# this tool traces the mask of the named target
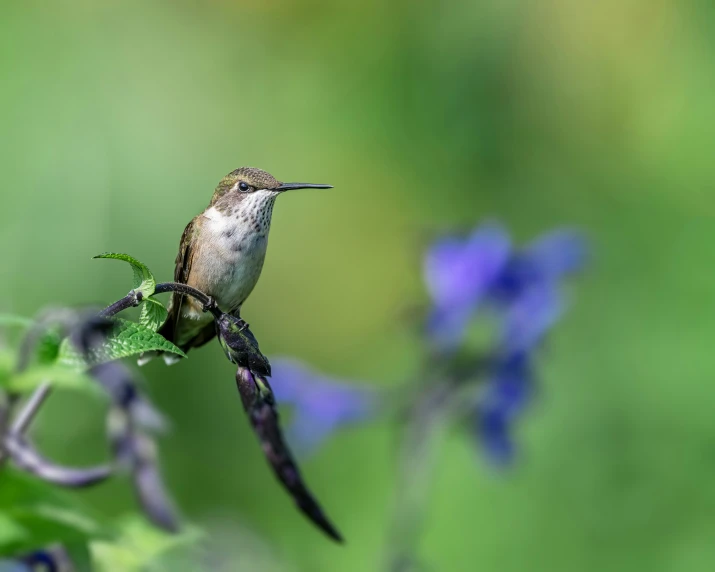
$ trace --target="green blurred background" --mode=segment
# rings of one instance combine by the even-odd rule
[[[567,571],[637,570],[678,571],[712,570],[715,565],[714,277],[715,261],[715,6],[704,0],[482,0],[469,2],[165,1],[3,1],[0,27],[1,310],[31,315],[48,304],[107,303],[127,293],[131,278],[124,264],[90,259],[102,251],[129,252],[169,280],[183,226],[206,205],[218,179],[240,165],[260,166],[282,179],[332,183],[335,191],[295,193],[278,201],[264,276],[243,311],[268,356],[295,355],[327,373],[393,386],[415,374],[421,345],[403,325],[410,308],[427,300],[419,272],[425,232],[468,226],[492,215],[505,221],[521,241],[560,223],[582,226],[595,242],[595,264],[572,291],[573,306],[543,355],[543,395],[519,426],[521,462],[506,475],[492,471],[468,438],[456,432],[443,451],[420,555],[434,570]],[[395,429],[386,423],[342,433],[304,465],[305,476],[349,542],[335,547],[305,521],[273,479],[251,434],[235,390],[232,368],[215,343],[170,370],[155,362],[143,370],[151,396],[170,419],[174,430],[160,442],[168,482],[187,518],[211,531],[240,569],[241,555],[258,549],[268,563],[243,568],[308,571],[370,571],[380,569],[394,488]],[[89,398],[59,394],[52,399],[37,435],[38,445],[62,463],[90,463],[106,456],[102,410]],[[121,478],[84,495],[100,511],[118,515],[135,505],[129,485]]]

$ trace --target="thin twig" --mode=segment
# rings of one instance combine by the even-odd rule
[[[140,291],[131,290],[125,297],[115,302],[103,310],[99,314],[100,317],[108,317],[113,316],[122,311],[139,305],[143,299],[143,293]]]
[[[11,426],[10,433],[16,435],[23,435],[38,412],[43,403],[52,391],[52,387],[50,381],[45,381],[37,388]]]
[[[113,468],[105,465],[79,469],[57,465],[44,457],[19,435],[10,434],[6,438],[6,449],[17,467],[39,477],[45,481],[58,485],[71,488],[83,488],[97,484],[105,480],[113,474]]]
[[[421,537],[428,523],[429,499],[435,471],[439,467],[438,456],[446,438],[450,423],[461,418],[467,409],[474,401],[474,388],[453,378],[441,382],[432,382],[407,413],[405,430],[399,452],[397,492],[390,529],[386,570],[390,572],[412,572],[425,569],[424,564],[419,561],[418,549]]]
[[[429,493],[437,463],[438,453],[445,435],[446,408],[452,387],[448,382],[436,383],[420,396],[419,400],[413,405],[408,413],[398,464],[398,478],[397,491],[390,530],[386,570],[390,572],[412,571],[418,568],[418,560],[417,549],[420,537],[426,524]]]
[[[215,318],[219,318],[223,314],[218,307],[214,299],[206,294],[188,285],[174,282],[158,283],[155,289],[155,294],[159,294],[167,292],[176,292],[182,294],[191,296],[199,301],[203,306],[203,310],[206,312],[210,312]]]
[[[223,314],[218,307],[212,298],[199,290],[185,284],[173,282],[157,283],[153,294],[159,294],[171,292],[175,292],[193,297],[203,305],[203,310],[212,314],[215,318],[219,318]],[[127,309],[138,306],[144,299],[143,292],[132,290],[126,296],[107,307],[99,313],[99,317],[111,317]]]

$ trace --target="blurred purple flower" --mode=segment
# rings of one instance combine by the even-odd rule
[[[427,330],[430,340],[443,350],[455,350],[462,343],[467,326],[480,308],[488,309],[496,317],[499,333],[494,347],[478,363],[488,365],[478,373],[486,381],[482,398],[474,410],[479,438],[491,459],[504,465],[512,459],[515,447],[511,435],[512,426],[534,394],[533,352],[562,314],[564,306],[560,291],[560,280],[582,268],[586,258],[586,242],[578,232],[563,229],[548,233],[520,248],[513,247],[506,228],[492,221],[479,227],[466,237],[449,236],[438,240],[427,251],[424,262],[424,276],[432,301]],[[312,451],[322,443],[328,435],[342,426],[366,420],[377,412],[378,396],[374,390],[345,383],[317,374],[294,360],[275,360],[273,367],[274,390],[278,403],[293,407],[293,418],[287,432],[289,438],[303,453]],[[452,359],[454,353],[447,351],[435,358],[443,360]]]
[[[485,389],[484,395],[477,409],[477,427],[480,439],[490,459],[500,465],[508,464],[512,460],[515,448],[511,435],[511,427],[514,420],[529,402],[534,390],[533,372],[528,354],[518,353],[496,362],[493,367]]]
[[[543,235],[519,250],[514,251],[488,290],[487,296],[491,307],[496,310],[499,332],[492,362],[487,374],[488,378],[484,398],[476,412],[481,440],[490,458],[499,464],[507,464],[513,457],[515,445],[511,438],[511,427],[533,394],[535,382],[531,363],[533,353],[563,313],[564,305],[559,288],[561,279],[583,267],[587,257],[587,245],[580,233],[570,230],[558,230]]]
[[[428,332],[433,341],[446,350],[460,345],[468,323],[481,303],[488,302],[498,310],[503,321],[503,342],[518,351],[532,347],[558,318],[563,307],[558,293],[558,281],[564,276],[581,268],[586,258],[586,244],[579,232],[563,229],[546,234],[521,249],[513,249],[507,231],[496,223],[490,222],[479,227],[465,238],[447,237],[435,242],[425,255],[425,280],[434,304],[428,322]]]
[[[433,302],[433,309],[428,321],[428,330],[433,339],[442,347],[453,347],[459,343],[470,318],[507,263],[511,248],[510,239],[505,228],[496,223],[488,223],[478,228],[465,238],[455,237],[446,237],[436,241],[426,253],[424,265],[424,277]]]
[[[579,232],[568,230],[558,230],[543,235],[514,253],[490,288],[489,297],[501,320],[500,354],[528,351],[536,347],[550,328],[554,325],[563,312],[564,304],[559,292],[560,280],[584,267],[587,256],[586,241]]]
[[[0,572],[32,572],[40,570],[44,572],[56,572],[62,570],[73,570],[74,567],[67,553],[63,547],[59,545],[55,545],[50,548],[39,550],[26,554],[14,557],[13,559],[4,559],[0,560]]]
[[[292,419],[286,431],[289,441],[302,454],[308,454],[314,451],[331,433],[344,426],[366,420],[374,414],[378,406],[377,397],[373,389],[348,384],[316,373],[295,360],[285,359],[277,359],[272,362],[272,385],[278,405],[288,405],[292,410]]]

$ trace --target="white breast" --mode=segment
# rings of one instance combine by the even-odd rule
[[[212,208],[204,212],[204,217],[208,219],[201,232],[206,232],[209,246],[202,248],[201,260],[194,260],[192,265],[204,275],[211,287],[207,289],[207,293],[214,297],[222,309],[229,311],[237,310],[254,288],[260,275],[265,257],[273,204],[275,197],[270,191],[256,191],[244,199],[235,209],[222,212]]]

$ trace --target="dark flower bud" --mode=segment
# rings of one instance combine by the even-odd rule
[[[246,367],[256,374],[262,376],[270,376],[271,370],[270,365],[266,357],[260,352],[257,341],[245,322],[229,314],[223,314],[216,322],[217,335],[227,358],[240,367]]]
[[[255,379],[249,368],[239,367],[236,374],[236,383],[244,408],[248,411],[256,400],[257,394],[257,389]]]

